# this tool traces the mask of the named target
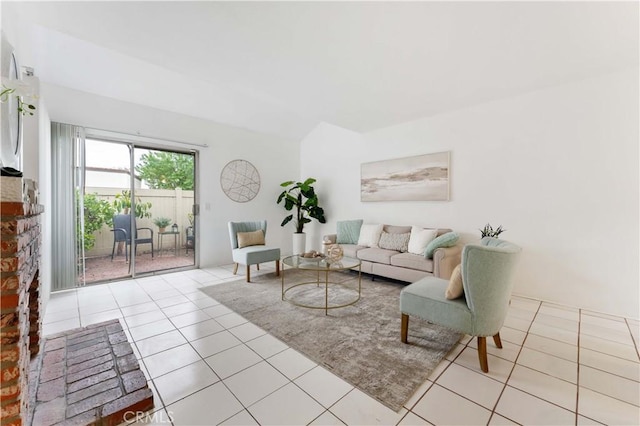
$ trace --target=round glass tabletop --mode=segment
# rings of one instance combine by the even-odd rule
[[[358,259],[347,257],[343,257],[338,261],[331,261],[327,258],[306,258],[299,255],[292,255],[294,256],[289,256],[282,259],[283,264],[293,268],[309,270],[324,270],[328,269],[333,270],[346,270],[358,267],[362,262]]]

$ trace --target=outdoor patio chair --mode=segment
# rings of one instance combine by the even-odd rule
[[[116,244],[120,242],[126,243],[125,254],[125,258],[128,263],[129,257],[129,253],[131,249],[132,240],[131,223],[131,214],[119,214],[113,217],[113,227],[112,231],[114,236],[113,241],[111,260],[113,260]],[[141,244],[151,244],[151,256],[154,257],[153,234],[154,234],[152,229],[147,227],[137,228],[136,226],[134,238],[134,253],[137,254],[137,246]],[[149,231],[149,237],[141,237],[138,235],[138,231]]]
[[[488,362],[486,346],[486,336],[492,336],[496,347],[502,348],[499,332],[507,314],[513,283],[513,273],[521,248],[509,242],[485,236],[478,244],[468,244],[463,248],[461,266],[463,296],[452,300],[444,297],[450,281],[434,277],[427,277],[405,287],[400,294],[401,328],[401,341],[407,344],[409,316],[414,316],[472,336],[477,336],[477,347],[480,365],[483,372],[488,372]]]
[[[186,227],[186,254],[188,254],[190,248],[194,250],[195,250],[195,229],[194,224],[190,226]]]

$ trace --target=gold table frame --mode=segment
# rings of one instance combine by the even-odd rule
[[[361,297],[361,261],[358,259],[346,257],[336,262],[328,263],[325,258],[304,258],[298,255],[292,255],[282,259],[281,277],[282,289],[282,301],[286,301],[296,306],[313,309],[324,309],[327,316],[330,309],[337,309],[353,305],[359,301]],[[329,281],[329,272],[349,270],[358,267],[358,283],[357,296],[354,300],[338,305],[330,305],[328,300],[329,288],[329,284],[337,285],[355,292],[355,289],[350,288],[340,283]],[[325,298],[324,306],[311,305],[300,303],[286,297],[288,291],[303,285],[309,285],[316,284],[319,288],[321,283],[320,276],[321,272],[324,272]],[[315,281],[308,281],[297,283],[285,288],[285,265],[291,269],[308,270],[317,272],[317,276]],[[346,266],[342,262],[348,264]]]

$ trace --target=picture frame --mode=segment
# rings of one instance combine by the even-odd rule
[[[379,161],[361,164],[361,202],[389,201],[449,201],[450,185],[450,151]]]

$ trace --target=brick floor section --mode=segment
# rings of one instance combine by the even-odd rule
[[[43,349],[31,367],[30,384],[31,408],[29,424],[36,426],[63,425],[91,425],[110,426],[122,423],[127,412],[144,412],[153,408],[153,394],[142,371],[119,321],[118,319],[60,333],[46,339],[42,345]]]

